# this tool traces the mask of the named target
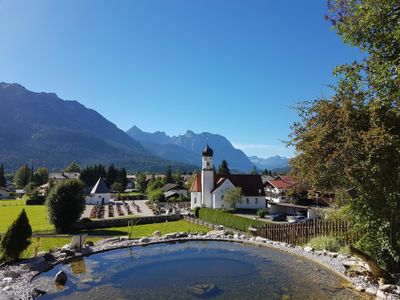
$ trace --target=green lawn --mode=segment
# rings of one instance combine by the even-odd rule
[[[11,206],[2,206],[0,201],[0,233],[4,233],[7,229],[10,224],[14,221],[22,210],[25,209],[31,226],[33,231],[42,230],[51,230],[55,228],[50,224],[49,225],[47,214],[47,210],[46,206],[42,205],[37,205],[29,206],[23,205],[15,206],[9,205]],[[15,201],[20,201],[18,200],[12,200]]]
[[[6,205],[2,206],[0,201],[0,233],[4,233],[10,224],[15,220],[22,209],[25,209],[31,226],[33,231],[44,230],[54,230],[53,226],[48,222],[47,215],[47,208],[43,205],[25,206],[27,205]],[[210,229],[199,225],[189,223],[183,220],[170,222],[139,225],[133,226],[131,237],[135,238],[138,237],[149,236],[155,231],[159,231],[163,234],[174,232],[206,232]],[[38,241],[36,237],[32,239],[32,243],[26,251],[24,252],[23,257],[31,257],[35,252],[36,247],[38,252],[39,252],[61,247],[71,241],[71,237],[59,238],[40,238]],[[81,233],[86,233],[90,236],[86,239],[95,242],[103,238],[98,236],[126,236],[130,234],[131,228],[127,226],[123,227],[115,227],[85,231]],[[20,201],[18,200],[9,200],[12,201]]]
[[[173,232],[207,232],[211,229],[182,220],[170,222],[139,225],[135,225],[132,230],[132,237],[137,238],[151,235],[155,231],[160,231],[162,235]],[[35,252],[48,251],[56,248],[60,248],[71,241],[71,237],[60,238],[32,238],[32,242],[28,249],[23,253],[22,257],[27,258],[35,254]],[[95,242],[104,238],[104,236],[120,236],[129,235],[130,227],[110,227],[112,228],[98,229],[87,231],[83,231],[80,233],[86,233],[90,236],[85,240]]]

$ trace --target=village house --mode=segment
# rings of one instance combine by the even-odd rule
[[[161,189],[163,192],[166,200],[172,197],[187,197],[187,189],[178,184],[170,183],[166,183]]]
[[[5,199],[9,198],[10,189],[9,191],[8,189],[4,187],[0,187],[0,199]]]
[[[196,174],[191,189],[191,208],[198,207],[204,207],[216,209],[228,208],[232,206],[224,201],[224,196],[227,191],[234,188],[240,187],[242,191],[242,196],[239,202],[235,206],[236,208],[247,209],[258,209],[266,207],[265,194],[262,182],[261,176],[259,175],[237,174],[224,176],[220,176],[215,173],[213,161],[213,150],[208,146],[202,151],[202,168],[201,173]]]
[[[278,176],[271,179],[265,180],[264,187],[267,201],[271,203],[285,203],[289,202],[291,198],[288,194],[288,191],[296,185],[296,182],[291,177],[287,176]]]
[[[111,194],[107,186],[102,178],[100,177],[90,192],[90,193],[87,197],[86,195],[85,201],[87,205],[91,205],[108,204],[111,199]]]
[[[76,172],[57,172],[55,173],[50,173],[49,176],[49,181],[51,180],[55,182],[58,182],[63,181],[67,179],[79,179],[80,177],[80,173]]]

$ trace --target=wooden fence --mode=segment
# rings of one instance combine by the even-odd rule
[[[259,236],[275,241],[283,242],[291,244],[305,244],[312,238],[319,236],[336,236],[340,242],[344,244],[349,244],[354,242],[360,238],[361,234],[353,230],[350,222],[342,221],[329,221],[315,220],[313,221],[304,223],[286,224],[273,224],[267,223],[264,225],[259,227],[254,230],[253,234]]]

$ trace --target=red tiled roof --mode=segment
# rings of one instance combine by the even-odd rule
[[[198,173],[196,174],[191,187],[191,191],[194,192],[200,192],[202,191],[201,180],[201,173]]]
[[[293,184],[286,182],[282,180],[280,180],[274,179],[276,180],[271,180],[266,183],[268,183],[274,187],[279,189],[288,188],[292,186]]]

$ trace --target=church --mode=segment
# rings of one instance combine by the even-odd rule
[[[266,198],[261,176],[260,175],[240,174],[235,174],[224,176],[219,176],[215,171],[213,161],[213,150],[207,145],[202,154],[202,168],[200,173],[196,174],[191,189],[191,208],[200,207],[205,207],[215,209],[231,208],[231,204],[224,202],[224,194],[229,190],[235,188],[240,187],[242,191],[242,196],[240,201],[235,206],[236,208],[245,209],[255,209],[266,208]]]

